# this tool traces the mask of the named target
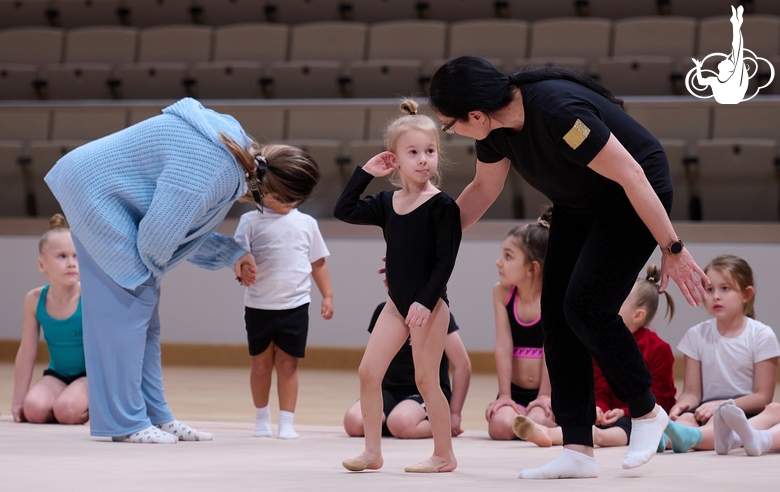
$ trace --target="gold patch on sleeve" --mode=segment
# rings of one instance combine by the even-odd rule
[[[577,119],[572,127],[567,134],[563,136],[564,141],[573,149],[576,150],[588,136],[591,130],[579,119]]]

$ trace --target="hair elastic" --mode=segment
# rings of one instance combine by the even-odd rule
[[[538,218],[537,219],[536,224],[543,227],[548,228],[550,227],[550,223],[546,220],[540,217]]]

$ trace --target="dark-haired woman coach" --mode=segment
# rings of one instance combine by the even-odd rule
[[[543,282],[542,317],[546,337],[545,351],[552,387],[552,404],[557,423],[563,428],[564,454],[540,468],[522,470],[519,478],[585,478],[598,476],[591,431],[595,418],[591,357],[597,361],[617,398],[627,402],[633,421],[630,445],[622,467],[631,469],[647,462],[653,455],[669,418],[650,392],[652,379],[634,339],[617,312],[657,244],[663,252],[661,290],[665,289],[671,276],[691,305],[699,305],[705,293],[700,280],[709,281],[676,234],[668,216],[672,201],[672,183],[665,153],[656,138],[622,110],[622,103],[603,87],[573,71],[548,67],[528,69],[508,77],[482,58],[459,57],[444,64],[431,80],[430,103],[444,124],[443,131],[476,138],[477,168],[475,177],[458,199],[464,229],[475,223],[500,193],[510,165],[554,203]]]

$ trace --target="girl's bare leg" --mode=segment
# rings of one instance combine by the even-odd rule
[[[343,465],[349,469],[361,467],[354,466],[359,463],[347,463],[354,461],[362,461],[368,464],[365,468],[376,469],[380,468],[383,464],[381,457],[381,429],[383,417],[383,402],[381,390],[381,382],[391,361],[408,337],[409,332],[404,320],[391,300],[389,298],[377,321],[368,342],[358,371],[360,380],[360,405],[362,413],[365,441],[365,450],[354,460],[346,460]]]
[[[268,348],[260,354],[251,357],[250,385],[253,401],[255,407],[256,417],[255,429],[253,433],[254,437],[272,437],[270,409],[268,407],[273,368],[274,364],[275,345],[272,341]]]
[[[85,376],[74,381],[64,389],[56,399],[53,406],[53,411],[56,421],[61,424],[84,424],[89,419],[88,404],[88,397],[87,380]]]
[[[434,467],[450,462],[438,469],[440,473],[454,470],[457,466],[452,448],[452,443],[449,405],[440,387],[439,372],[440,363],[446,341],[447,329],[449,322],[449,310],[444,300],[439,300],[425,327],[410,329],[413,356],[415,369],[416,384],[425,402],[434,441],[434,451],[429,460]]]
[[[280,410],[291,412],[295,411],[297,400],[299,383],[297,369],[299,359],[286,353],[277,347],[274,357],[274,365],[277,375],[277,386],[280,408]]]
[[[364,432],[362,414],[360,401],[357,401],[349,408],[344,417],[343,423],[345,431],[350,437],[364,437]]]
[[[266,350],[260,354],[251,357],[251,363],[250,384],[254,406],[257,408],[263,408],[268,406],[274,361],[275,344],[272,342]]]
[[[395,437],[401,439],[411,439],[428,438],[432,437],[431,424],[426,418],[426,411],[419,403],[413,400],[405,400],[396,405],[387,418],[387,426],[391,434]]]
[[[53,409],[56,400],[67,387],[63,382],[51,376],[43,376],[28,392],[24,400],[23,407],[24,414],[28,422],[33,423],[42,423],[55,422],[55,417]]]
[[[509,406],[503,406],[497,410],[492,416],[490,421],[488,424],[488,432],[491,439],[496,440],[511,440],[516,438],[512,428],[515,418],[519,415],[526,415],[525,409],[521,409],[521,412],[519,413]]]

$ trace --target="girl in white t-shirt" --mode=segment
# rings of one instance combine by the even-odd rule
[[[777,412],[764,412],[765,407],[773,400],[780,347],[777,337],[770,327],[754,319],[755,286],[751,267],[742,259],[731,255],[723,255],[712,260],[704,270],[711,282],[705,286],[708,295],[704,305],[713,318],[690,328],[677,347],[685,356],[685,371],[683,391],[669,414],[671,420],[665,432],[675,452],[685,452],[690,449],[713,450],[717,440],[720,446],[731,449],[741,446],[741,440],[722,422],[720,413],[715,417],[715,410],[721,403],[730,399],[749,416],[757,415],[751,426],[766,429],[777,423]]]
[[[245,295],[245,321],[252,364],[250,384],[256,411],[255,437],[268,437],[272,436],[269,402],[272,371],[276,369],[278,394],[280,408],[278,430],[278,438],[293,439],[299,437],[292,426],[298,391],[297,365],[299,359],[305,356],[311,284],[312,277],[322,295],[321,316],[328,321],[333,316],[333,292],[325,259],[329,254],[315,219],[298,211],[295,207],[306,200],[319,179],[319,170],[293,157],[292,147],[281,145],[269,145],[261,149],[261,154],[268,157],[267,162],[282,162],[284,167],[259,166],[259,191],[263,208],[242,215],[234,239],[253,255],[257,264],[256,282],[247,287]],[[271,159],[272,154],[289,154],[286,159]]]

